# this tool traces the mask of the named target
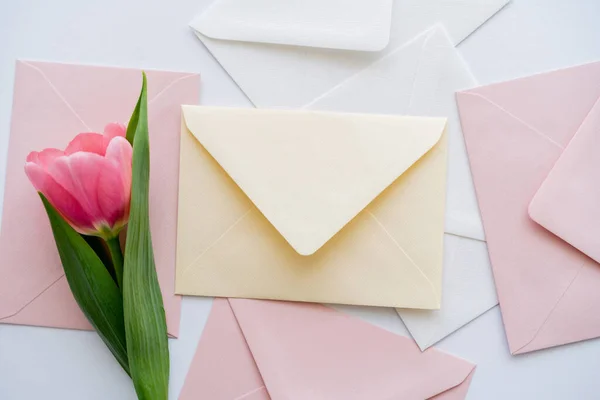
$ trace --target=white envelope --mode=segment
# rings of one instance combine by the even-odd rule
[[[306,107],[314,110],[425,116],[444,116],[448,118],[448,179],[445,228],[444,265],[441,309],[433,311],[398,309],[399,314],[421,349],[425,349],[498,304],[482,225],[456,106],[454,93],[459,90],[476,86],[476,82],[470,73],[442,27],[438,26],[424,33],[379,61],[325,93]]]
[[[386,47],[389,42],[390,34],[392,0],[251,0],[221,0],[215,2],[191,23],[193,27],[210,38],[240,41],[353,50],[378,51]]]
[[[324,92],[360,71],[383,56],[393,51],[423,31],[438,23],[444,24],[454,45],[459,43],[503,7],[510,0],[392,0],[392,8],[387,0],[215,0],[209,8],[189,24],[213,55],[257,107],[302,107]]]

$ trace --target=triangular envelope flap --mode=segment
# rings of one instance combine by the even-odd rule
[[[188,129],[216,160],[278,231],[299,254],[312,255],[383,191],[438,142],[445,127],[445,119],[328,113],[297,111],[242,109],[184,106],[183,111]]]
[[[376,51],[382,50],[389,42],[392,13],[392,0],[250,0],[215,0],[209,8],[191,22],[190,26],[205,36],[215,39],[315,47],[351,50]]]
[[[600,98],[579,130],[564,151],[548,176],[537,192],[529,206],[529,215],[536,222],[590,257],[600,264],[600,210],[598,206],[600,202],[600,187],[597,183],[600,166]]]
[[[506,112],[513,117],[545,135],[562,146],[566,146],[600,96],[600,84],[593,84],[600,81],[600,61],[587,64],[558,70],[476,88],[462,93],[479,96]]]
[[[433,349],[422,353],[411,339],[397,335],[360,320],[321,305],[239,299],[229,299],[230,303],[272,399],[304,399],[315,398],[340,399],[397,399],[420,400],[432,397],[462,383],[475,367],[466,361]]]
[[[179,400],[216,399],[238,399],[253,394],[252,400],[268,399],[263,381],[231,308],[227,300],[216,298],[214,302],[193,359],[180,395]]]

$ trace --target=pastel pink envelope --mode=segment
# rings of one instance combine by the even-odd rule
[[[324,306],[316,304],[239,299],[216,299],[205,327],[179,399],[184,400],[210,399],[215,400],[323,400],[338,399],[351,400],[382,399],[422,400],[432,398],[438,400],[457,400],[465,398],[475,366],[466,361],[434,349],[429,349],[422,353],[412,340],[392,333]]]
[[[13,108],[0,241],[0,322],[6,323],[78,329],[92,329],[73,299],[63,272],[47,217],[38,195],[25,175],[24,166],[27,153],[49,147],[64,148],[77,133],[89,131],[101,132],[108,122],[127,123],[137,100],[141,86],[141,70],[25,61],[18,61],[16,65]],[[148,70],[149,123],[151,147],[150,217],[156,264],[164,300],[169,332],[173,336],[178,336],[181,298],[174,295],[174,270],[175,266],[180,117],[180,104],[195,104],[199,96],[199,75]]]
[[[600,98],[582,125],[564,151],[533,199],[529,207],[529,215],[535,221],[596,261],[600,263]]]
[[[600,129],[600,62],[589,64],[477,88],[456,94],[460,116],[486,236],[505,328],[511,353],[518,354],[600,336],[600,266],[566,241],[576,245],[575,239],[596,235],[600,232],[597,204],[577,197],[581,194],[598,197],[599,160],[590,160],[593,151],[598,149],[597,142]],[[546,189],[542,185],[577,132],[579,136],[565,154],[566,159],[551,176]],[[553,234],[530,218],[529,205],[541,186],[541,190],[531,207],[532,216],[541,221],[565,240]],[[572,191],[574,184],[580,192],[564,194],[570,203],[559,198],[549,199],[559,191]],[[571,151],[584,157],[576,168],[567,160],[574,156]],[[590,136],[595,145],[581,154],[581,146],[589,145]],[[582,217],[594,220],[581,226]],[[571,207],[584,207],[578,211]],[[579,213],[578,220],[571,219]],[[554,219],[550,224],[546,218]]]

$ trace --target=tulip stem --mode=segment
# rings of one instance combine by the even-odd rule
[[[112,260],[116,276],[118,286],[122,291],[123,275],[123,268],[124,260],[122,251],[120,245],[119,238],[118,236],[113,238],[106,241],[107,243]]]

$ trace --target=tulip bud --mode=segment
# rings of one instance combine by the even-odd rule
[[[132,147],[125,138],[126,128],[121,124],[110,124],[105,127],[104,133],[81,133],[72,140],[64,151],[51,148],[28,154],[25,171],[36,190],[44,195],[65,220],[80,234],[99,236],[107,240],[116,237],[121,229],[127,224],[129,217],[132,171]]]

